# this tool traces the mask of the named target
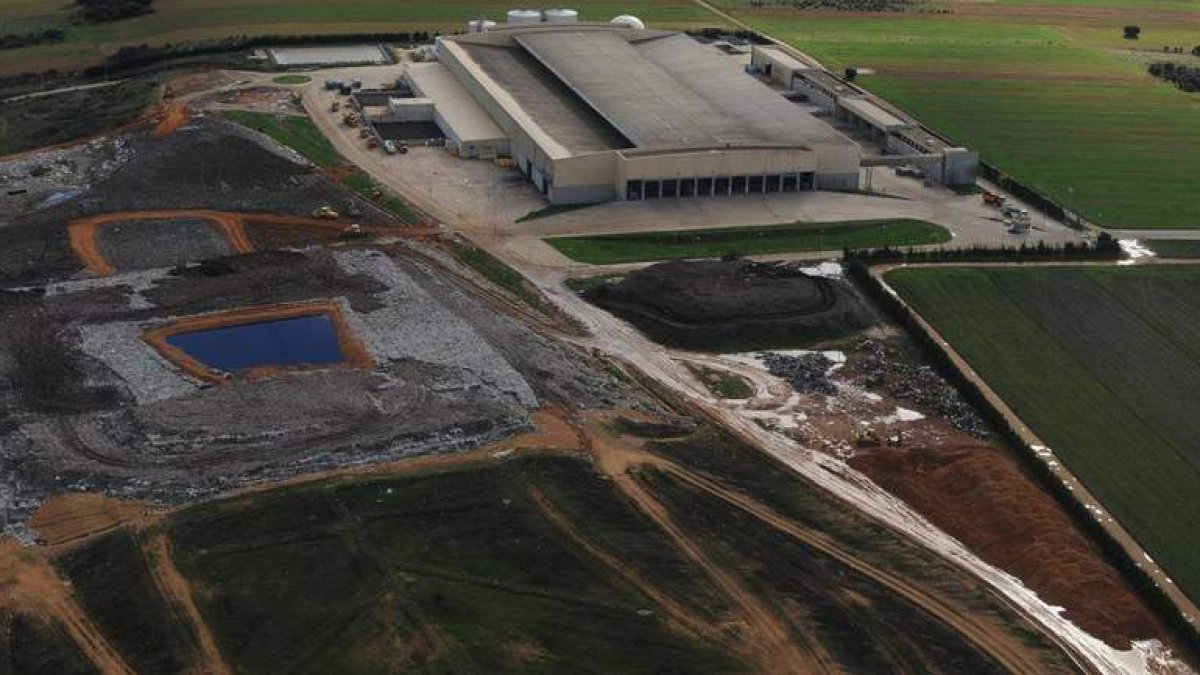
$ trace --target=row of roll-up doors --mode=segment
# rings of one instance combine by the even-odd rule
[[[686,198],[746,194],[753,194],[806,191],[815,189],[815,181],[813,172],[794,173],[652,180],[627,180],[623,197],[628,200],[671,198]]]

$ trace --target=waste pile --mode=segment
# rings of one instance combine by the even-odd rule
[[[829,373],[834,364],[827,356],[818,352],[805,353],[800,355],[790,355],[772,352],[768,352],[761,355],[762,362],[772,375],[786,380],[796,392],[801,394],[814,393],[832,395],[837,393],[837,387],[829,377]]]
[[[987,424],[972,405],[950,384],[929,365],[907,363],[900,359],[881,343],[866,339],[855,348],[858,355],[854,370],[860,374],[860,384],[869,389],[880,391],[917,409],[946,419],[954,428],[978,438],[988,438],[992,433]]]

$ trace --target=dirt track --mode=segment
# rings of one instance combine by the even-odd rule
[[[72,596],[69,588],[56,574],[50,564],[41,553],[24,549],[17,541],[9,540],[0,544],[0,605],[10,610],[30,613],[54,624],[62,626],[93,665],[104,675],[137,675],[88,617]]]

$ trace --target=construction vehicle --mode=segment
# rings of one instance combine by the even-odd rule
[[[312,211],[312,218],[333,220],[337,219],[341,215],[331,206],[327,205],[323,205],[318,207]]]
[[[1007,200],[1004,196],[998,194],[985,189],[982,192],[982,199],[984,204],[998,207],[1002,207]]]

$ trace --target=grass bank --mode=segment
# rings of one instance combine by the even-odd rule
[[[339,181],[345,186],[390,212],[402,221],[411,224],[419,222],[420,217],[407,202],[378,188],[368,175],[349,165],[338,151],[307,116],[281,116],[268,113],[258,113],[242,111],[225,111],[224,115],[233,121],[265,134],[282,144],[292,148],[319,167],[326,170],[344,168],[349,170],[336,172],[340,175]]]
[[[837,251],[847,248],[901,247],[943,243],[952,238],[946,228],[920,220],[895,219],[818,223],[799,223],[765,226],[572,237],[550,238],[546,242],[573,260],[591,264],[615,264],[689,258],[718,257],[731,252],[745,255],[820,251]]]

